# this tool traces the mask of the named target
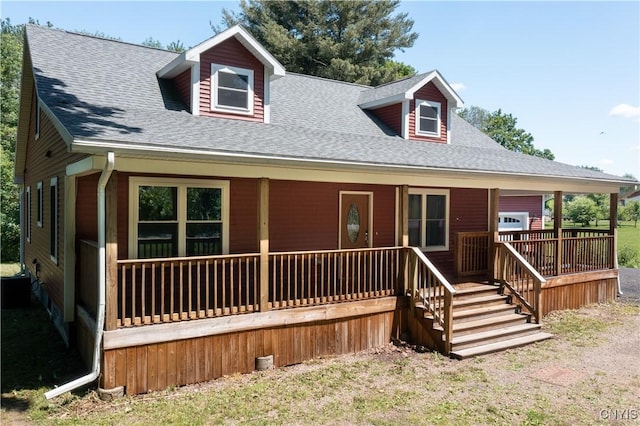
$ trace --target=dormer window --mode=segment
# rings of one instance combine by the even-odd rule
[[[416,135],[422,135],[440,137],[441,121],[441,104],[437,102],[422,100],[416,100]]]
[[[251,115],[253,114],[253,70],[216,64],[212,64],[212,91],[211,108],[214,111],[229,112]]]

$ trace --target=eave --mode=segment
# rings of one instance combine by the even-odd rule
[[[285,70],[282,64],[272,55],[252,36],[238,24],[222,32],[190,49],[182,53],[157,72],[158,78],[172,78],[187,70],[194,64],[200,62],[200,54],[229,39],[233,36],[264,65],[273,80],[285,76]]]

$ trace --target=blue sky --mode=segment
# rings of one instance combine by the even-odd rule
[[[413,47],[397,53],[396,59],[411,65],[420,72],[438,69],[456,89],[467,106],[476,105],[492,111],[500,108],[518,118],[518,126],[533,134],[536,147],[550,149],[559,161],[569,164],[595,166],[613,174],[630,173],[640,179],[640,2],[456,2],[407,1],[400,4],[397,12],[406,12],[415,22],[413,30],[420,34]],[[142,1],[80,2],[39,2],[3,0],[0,4],[1,18],[10,18],[13,24],[25,23],[30,16],[44,23],[48,21],[58,28],[99,32],[137,44],[150,37],[166,44],[180,39],[188,48],[214,35],[209,23],[220,25],[222,8],[239,11],[238,2],[207,1],[161,2]]]

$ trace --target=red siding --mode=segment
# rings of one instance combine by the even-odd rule
[[[53,304],[61,311],[63,310],[64,290],[64,274],[65,252],[64,246],[65,224],[65,180],[67,164],[82,159],[82,155],[69,153],[66,144],[44,111],[40,112],[40,127],[39,138],[35,140],[35,96],[32,94],[28,141],[18,143],[26,143],[25,185],[31,187],[31,242],[25,242],[24,249],[25,263],[27,268],[35,276],[36,271],[33,262],[36,258],[40,267],[38,277],[44,285],[45,290]],[[57,177],[57,264],[51,260],[51,181],[52,177]],[[37,182],[42,182],[42,226],[37,225]]]
[[[191,69],[188,69],[173,79],[174,84],[177,90],[180,95],[181,99],[186,105],[189,111],[191,110]]]
[[[257,59],[234,37],[221,43],[208,51],[201,54],[200,79],[200,115],[206,116],[228,118],[255,121],[264,121],[264,65]],[[215,112],[211,111],[211,64],[213,63],[254,70],[254,112],[253,116],[237,114]]]
[[[395,186],[383,186],[287,181],[270,181],[270,251],[320,250],[338,248],[339,196],[340,191],[373,191],[373,245],[378,247],[395,245]]]
[[[415,140],[422,140],[434,142],[447,143],[447,118],[448,105],[447,100],[443,94],[437,88],[434,83],[430,82],[415,93],[414,98],[410,101],[409,138]],[[415,99],[440,102],[441,106],[441,127],[440,138],[422,136],[416,135],[415,131],[416,127]]]
[[[85,239],[97,242],[98,237],[97,224],[97,185],[100,173],[96,173],[91,175],[81,177],[77,179],[76,194],[76,239],[79,240]]]
[[[398,135],[402,135],[402,104],[393,104],[395,105],[390,105],[373,110],[370,111],[373,115],[379,119],[397,133]]]
[[[486,231],[488,228],[488,195],[487,190],[479,189],[452,188],[450,191],[450,204],[449,251],[427,252],[426,255],[445,275],[452,276],[454,272],[454,263],[455,243],[457,232],[473,232]]]
[[[542,195],[532,195],[530,196],[501,196],[499,208],[500,212],[529,212],[529,229],[533,230],[538,229],[542,229],[542,217],[543,213],[542,204]]]
[[[259,251],[258,236],[258,181],[254,179],[232,179],[230,182],[230,223],[229,230],[230,234],[229,245],[229,249],[230,253],[254,253]]]

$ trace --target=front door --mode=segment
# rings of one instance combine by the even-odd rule
[[[370,194],[362,193],[341,193],[340,232],[340,249],[353,249],[370,247],[370,239],[371,231],[369,228],[369,218]]]

